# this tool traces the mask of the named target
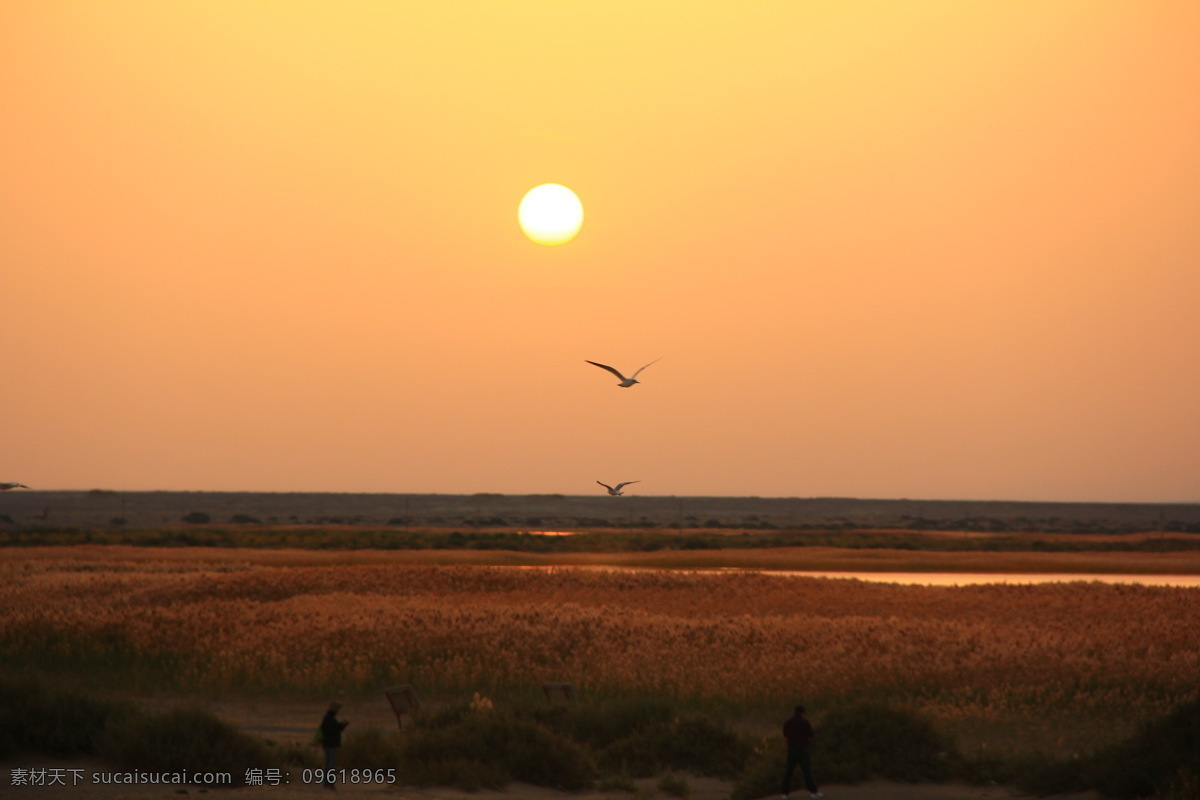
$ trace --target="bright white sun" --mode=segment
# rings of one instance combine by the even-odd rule
[[[533,241],[543,245],[558,245],[571,240],[580,230],[583,219],[583,207],[578,197],[567,187],[556,184],[543,184],[530,190],[521,201],[518,211],[518,221],[525,234]]]

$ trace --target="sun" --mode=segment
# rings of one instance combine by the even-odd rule
[[[565,243],[575,237],[581,227],[583,219],[583,208],[579,199],[571,189],[558,184],[544,184],[531,189],[523,198],[518,209],[518,219],[521,229],[532,241],[547,246]]]

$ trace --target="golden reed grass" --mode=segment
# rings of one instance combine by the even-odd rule
[[[602,571],[461,566],[370,565],[308,566],[187,560],[23,559],[9,555],[0,564],[0,647],[9,663],[106,667],[136,674],[147,665],[169,665],[169,679],[184,687],[260,690],[373,689],[397,682],[444,690],[474,690],[568,680],[583,690],[648,693],[769,705],[801,695],[812,700],[869,697],[916,703],[941,718],[1006,716],[1038,709],[1095,714],[1119,708],[1157,714],[1200,690],[1200,590],[1078,583],[1029,586],[918,587],[746,574]]]

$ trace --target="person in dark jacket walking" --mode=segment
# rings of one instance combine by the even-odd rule
[[[796,766],[801,768],[806,786],[812,798],[819,798],[823,796],[812,776],[809,748],[815,735],[813,727],[805,715],[805,706],[796,705],[793,716],[783,723],[783,733],[787,742],[787,762],[781,790],[782,800],[787,800]]]
[[[335,701],[331,703],[320,725],[322,745],[324,749],[325,758],[324,765],[324,784],[327,789],[335,789],[334,779],[333,781],[336,751],[342,744],[342,733],[349,723],[337,719],[337,715],[343,705]]]

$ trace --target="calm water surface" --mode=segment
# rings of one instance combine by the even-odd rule
[[[805,577],[853,580],[910,585],[939,586],[963,586],[989,584],[1031,585],[1035,584],[1075,582],[1098,582],[1112,584],[1134,584],[1152,586],[1200,588],[1200,575],[1057,573],[945,573],[761,570],[738,568],[717,568],[713,569],[686,569],[664,570],[696,574],[724,574],[739,572],[786,577]],[[663,568],[614,566],[554,566],[550,567],[520,567],[516,569],[563,570],[592,570],[618,572],[661,572]]]
[[[985,584],[1032,584],[1074,582],[1098,582],[1114,584],[1137,584],[1149,586],[1200,587],[1200,575],[1083,574],[1071,573],[910,573],[884,572],[823,572],[787,571],[770,574],[794,576],[855,579],[862,581],[934,586],[961,586]]]

